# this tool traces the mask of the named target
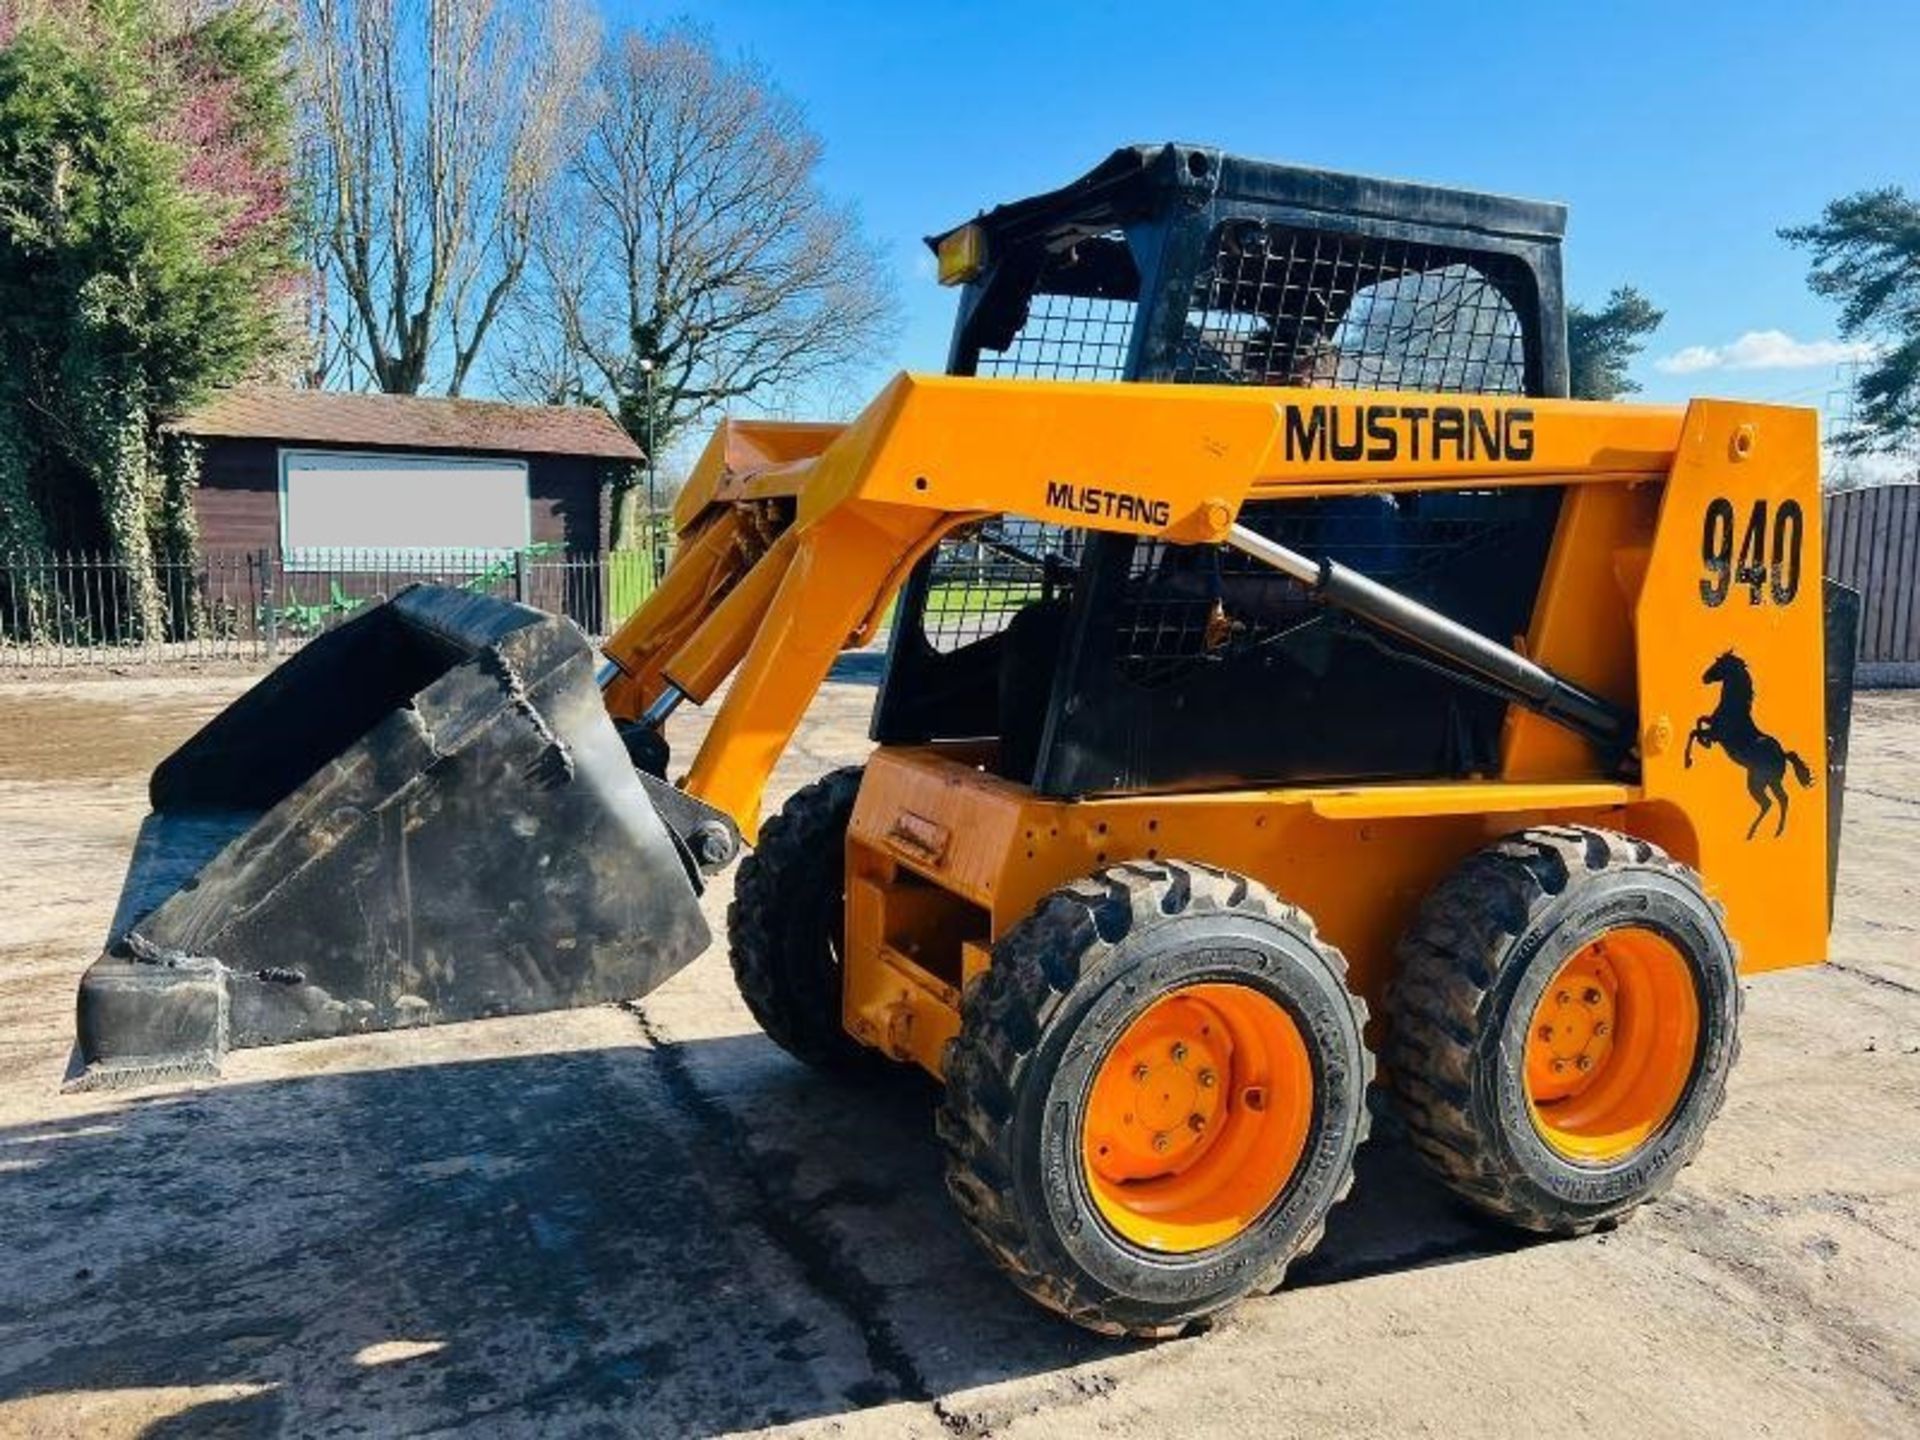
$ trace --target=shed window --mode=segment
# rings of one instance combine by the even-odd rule
[[[528,475],[525,461],[416,455],[287,450],[281,456],[282,544],[290,563],[326,564],[343,551],[367,551],[398,555],[455,551],[502,552],[524,548],[530,541]]]

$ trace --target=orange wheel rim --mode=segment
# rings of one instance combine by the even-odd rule
[[[1121,1237],[1147,1250],[1189,1254],[1231,1240],[1267,1211],[1284,1189],[1305,1151],[1313,1113],[1314,1083],[1308,1048],[1295,1020],[1278,1002],[1241,984],[1209,983],[1185,987],[1154,1002],[1119,1037],[1100,1064],[1086,1110],[1081,1139],[1085,1173],[1098,1214]]]
[[[1536,1004],[1530,1023],[1525,1078],[1529,1107],[1538,1134],[1557,1155],[1577,1163],[1609,1164],[1627,1157],[1661,1132],[1680,1103],[1694,1069],[1700,1038],[1699,1005],[1691,972],[1678,948],[1649,929],[1623,928],[1609,932],[1582,948],[1560,967]]]

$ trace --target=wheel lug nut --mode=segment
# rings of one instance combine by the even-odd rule
[[[1602,993],[1597,987],[1589,987],[1584,992],[1582,997],[1585,1003],[1590,1006],[1598,1005],[1603,998]]]
[[[1177,1064],[1185,1061],[1188,1052],[1186,1045],[1182,1042],[1175,1042],[1172,1046],[1170,1052],[1172,1060]]]
[[[1595,1022],[1592,1028],[1592,1034],[1596,1037],[1605,1037],[1610,1033],[1611,1027],[1609,1022],[1603,1020]]]
[[[1171,1141],[1170,1136],[1165,1132],[1157,1132],[1152,1139],[1152,1148],[1157,1153],[1164,1153],[1170,1147]]]
[[[1192,1113],[1188,1118],[1188,1127],[1197,1134],[1203,1132],[1206,1127],[1206,1120],[1204,1116],[1198,1113]]]
[[[1149,1068],[1145,1063],[1136,1064],[1132,1072],[1132,1078],[1139,1083],[1145,1083],[1151,1074]]]
[[[1567,1061],[1563,1058],[1555,1058],[1552,1062],[1552,1071],[1557,1074],[1564,1073],[1567,1068]]]
[[[1565,1006],[1571,1003],[1571,995],[1569,991],[1565,990],[1559,990],[1556,995],[1556,1003],[1562,1006]]]
[[[1197,1078],[1199,1085],[1203,1088],[1213,1088],[1217,1082],[1217,1077],[1213,1069],[1207,1068],[1200,1071]]]
[[[1539,1038],[1543,1041],[1551,1042],[1554,1032],[1552,1025],[1547,1025],[1542,1025],[1539,1030]]]
[[[1582,1072],[1587,1072],[1592,1069],[1593,1063],[1591,1056],[1583,1054],[1577,1058],[1576,1063],[1578,1070]]]

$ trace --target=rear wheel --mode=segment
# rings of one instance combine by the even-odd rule
[[[1445,1182],[1476,1207],[1524,1229],[1575,1235],[1614,1219],[1666,1188],[1697,1152],[1719,1107],[1737,1050],[1738,991],[1733,947],[1697,875],[1646,841],[1583,826],[1527,830],[1471,857],[1428,898],[1401,946],[1399,971],[1390,995],[1389,1080],[1416,1148]]]
[[[1055,892],[995,947],[993,964],[963,998],[961,1032],[946,1052],[946,1093],[939,1119],[951,1192],[973,1233],[1026,1293],[1091,1330],[1161,1336],[1280,1283],[1288,1263],[1318,1241],[1329,1209],[1351,1186],[1353,1156],[1368,1127],[1364,1100],[1372,1063],[1363,1042],[1364,1006],[1345,989],[1343,957],[1319,941],[1305,915],[1244,878],[1193,864],[1123,864]]]
[[[753,1016],[770,1038],[797,1058],[819,1069],[851,1076],[879,1067],[882,1058],[847,1034],[842,1021],[847,831],[863,773],[858,766],[834,771],[799,790],[762,829],[757,847],[741,864],[727,919],[731,962],[738,987]]]

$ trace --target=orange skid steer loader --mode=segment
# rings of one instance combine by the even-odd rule
[[[80,991],[78,1084],[211,1072],[225,1049],[643,995],[709,944],[697,895],[744,848],[727,935],[742,994],[770,1036],[808,1064],[876,1084],[907,1064],[945,1082],[938,1127],[960,1216],[1018,1287],[1097,1331],[1165,1335],[1278,1282],[1348,1188],[1379,1078],[1420,1155],[1471,1205],[1529,1231],[1581,1234],[1661,1192],[1698,1150],[1738,1049],[1739,975],[1825,958],[1849,707],[1854,598],[1820,578],[1819,451],[1811,412],[1711,401],[1670,408],[1568,402],[1558,206],[1263,164],[1184,145],[1121,150],[1072,186],[988,212],[935,240],[942,280],[962,286],[948,377],[900,376],[848,425],[723,424],[678,501],[675,563],[595,664],[571,625],[510,604],[422,586],[312,642],[161,765],[119,918]],[[761,824],[762,789],[838,653],[892,627],[866,765],[825,775]],[[730,682],[700,749],[671,784],[664,721]]]

